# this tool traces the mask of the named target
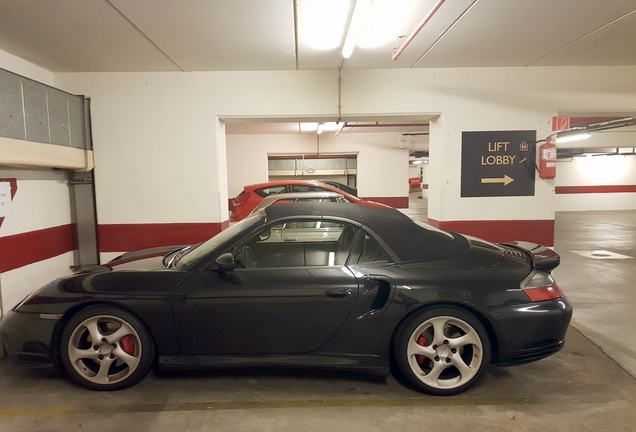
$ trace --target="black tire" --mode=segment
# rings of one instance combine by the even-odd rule
[[[94,305],[82,310],[70,319],[63,331],[60,342],[60,354],[63,366],[72,379],[81,385],[93,390],[108,391],[119,390],[133,386],[143,379],[152,365],[155,355],[155,346],[147,328],[136,316],[119,307],[103,305]],[[97,342],[93,341],[93,337],[101,339]]]
[[[393,349],[397,365],[404,378],[416,389],[425,393],[440,396],[448,396],[460,393],[475,385],[483,375],[490,362],[491,348],[488,335],[484,327],[478,319],[463,309],[450,306],[423,309],[408,317],[396,330]]]

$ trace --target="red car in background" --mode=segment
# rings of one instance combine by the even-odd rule
[[[255,207],[266,197],[275,194],[283,193],[306,192],[336,192],[344,196],[353,203],[381,207],[390,207],[386,205],[371,201],[367,201],[347,193],[340,189],[335,188],[322,182],[314,180],[283,180],[245,186],[243,191],[232,201],[230,222],[237,222],[248,216]]]

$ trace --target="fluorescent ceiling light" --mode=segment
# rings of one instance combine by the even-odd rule
[[[299,26],[299,38],[306,44],[314,49],[327,50],[336,48],[341,46],[347,18],[349,14],[350,6],[350,1],[346,0],[303,0],[298,2]]]
[[[417,165],[417,164],[421,164],[424,162],[421,160],[416,160],[412,161],[412,164]]]
[[[415,3],[407,0],[375,0],[369,12],[361,34],[358,41],[358,46],[365,48],[371,48],[380,46],[395,40],[397,36],[404,33],[403,29],[406,19],[410,16]]]
[[[332,132],[330,131],[335,131],[337,128],[338,127],[336,122],[325,122],[323,123],[322,124],[322,130]]]
[[[591,133],[579,133],[581,134],[576,134],[566,135],[561,137],[557,137],[556,142],[559,143],[563,143],[568,142],[577,141],[589,138],[591,137]]]
[[[350,57],[362,31],[371,4],[371,0],[356,0],[354,11],[350,22],[342,52],[342,56],[346,59]]]
[[[318,135],[322,134],[324,127],[324,123],[319,123],[317,129],[317,131],[316,131]]]
[[[300,131],[303,132],[311,132],[316,131],[318,127],[318,123],[314,122],[306,122],[304,123],[300,123]]]

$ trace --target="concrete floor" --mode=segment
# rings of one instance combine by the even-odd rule
[[[449,398],[431,397],[408,389],[395,380],[348,373],[293,370],[257,370],[165,373],[154,371],[138,386],[119,392],[99,393],[81,389],[67,380],[42,371],[17,370],[8,366],[5,359],[0,360],[0,431],[67,431],[71,430],[130,431],[375,431],[395,430],[406,431],[438,430],[507,431],[567,430],[572,431],[636,431],[636,379],[628,373],[636,371],[636,338],[630,331],[636,324],[634,311],[636,263],[633,259],[592,259],[571,251],[608,251],[632,257],[636,256],[636,212],[557,213],[556,250],[562,255],[562,263],[555,273],[557,280],[575,308],[573,323],[568,332],[566,346],[560,353],[535,363],[509,368],[490,367],[483,381],[465,394]],[[408,211],[418,218],[426,214],[425,200],[419,200]]]

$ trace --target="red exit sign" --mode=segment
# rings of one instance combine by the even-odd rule
[[[558,117],[552,117],[552,131],[565,131],[570,130],[570,117],[562,117],[556,116]]]

